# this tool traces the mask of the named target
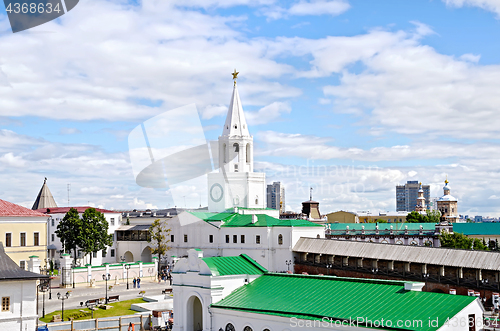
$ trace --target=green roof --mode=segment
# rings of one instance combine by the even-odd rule
[[[265,214],[257,214],[257,222],[252,223],[254,215],[250,214],[244,215],[237,213],[226,213],[228,212],[217,213],[190,212],[191,214],[208,222],[213,221],[221,221],[225,222],[220,227],[288,227],[292,226],[297,227],[320,227],[322,226],[309,221],[300,219],[290,220],[287,219],[283,220],[278,219]]]
[[[456,232],[461,233],[465,235],[500,235],[500,223],[453,223],[453,231]]]
[[[404,290],[404,282],[320,276],[314,276],[279,274],[265,274],[250,283],[239,288],[211,307],[218,308],[281,316],[289,318],[295,317],[300,319],[319,320],[326,317],[336,320],[356,320],[358,317],[374,321],[391,321],[394,329],[423,331],[430,330],[437,330],[443,325],[447,318],[455,315],[476,299],[475,297],[427,292]],[[406,327],[396,327],[398,320],[406,321],[421,320],[423,325]],[[437,327],[430,326],[428,322],[430,317],[432,321],[438,319]]]
[[[240,256],[220,257],[213,257],[201,258],[207,264],[211,271],[213,276],[238,275],[261,275],[268,272],[267,270],[261,266],[246,254],[241,254]]]

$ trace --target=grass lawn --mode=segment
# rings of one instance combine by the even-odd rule
[[[94,318],[99,318],[117,316],[127,315],[131,315],[137,313],[137,312],[130,309],[131,305],[137,303],[142,303],[147,302],[140,298],[130,300],[115,302],[108,304],[114,308],[106,310],[100,309],[94,311]],[[74,309],[64,310],[64,315],[66,322],[68,319],[68,317],[73,317],[74,314],[74,320],[78,320],[91,319],[91,313],[90,309],[86,308],[82,308],[80,309]],[[48,323],[52,320],[52,316],[57,315],[62,315],[60,310],[45,315],[45,318],[40,318],[41,322]],[[83,314],[80,310],[82,310],[88,313],[88,315]],[[83,315],[85,316],[76,316],[78,315]]]

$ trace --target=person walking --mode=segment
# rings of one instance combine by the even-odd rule
[[[135,331],[135,325],[131,322],[130,321],[128,328],[128,330],[126,331]]]
[[[137,281],[135,277],[134,276],[133,283],[133,288],[136,288],[136,283]]]
[[[138,276],[137,278],[137,288],[140,288],[140,282],[141,280]]]

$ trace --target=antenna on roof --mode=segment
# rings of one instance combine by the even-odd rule
[[[310,201],[312,201],[312,193],[313,189],[314,188],[310,187]]]
[[[68,198],[68,208],[70,205],[70,185],[72,184],[67,184]]]

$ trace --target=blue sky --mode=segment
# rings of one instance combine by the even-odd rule
[[[285,182],[288,209],[298,211],[311,185],[323,213],[337,210],[390,211],[395,210],[395,185],[414,179],[431,185],[431,196],[442,196],[442,185],[447,176],[454,194],[459,200],[459,214],[500,216],[498,116],[500,79],[500,4],[493,0],[393,1],[315,1],[233,0],[145,1],[139,2],[87,0],[58,20],[12,35],[3,6],[0,13],[0,198],[31,207],[45,176],[59,206],[67,205],[67,183],[71,183],[71,205],[93,205],[112,209],[163,208],[175,204],[169,191],[139,187],[136,183],[129,154],[128,135],[140,123],[174,108],[195,103],[208,140],[215,140],[221,132],[232,89],[231,71],[239,70],[239,91],[255,143],[256,170],[267,172],[267,180]],[[206,190],[195,182],[177,187],[188,208],[206,204]],[[308,173],[291,171],[306,166]]]

